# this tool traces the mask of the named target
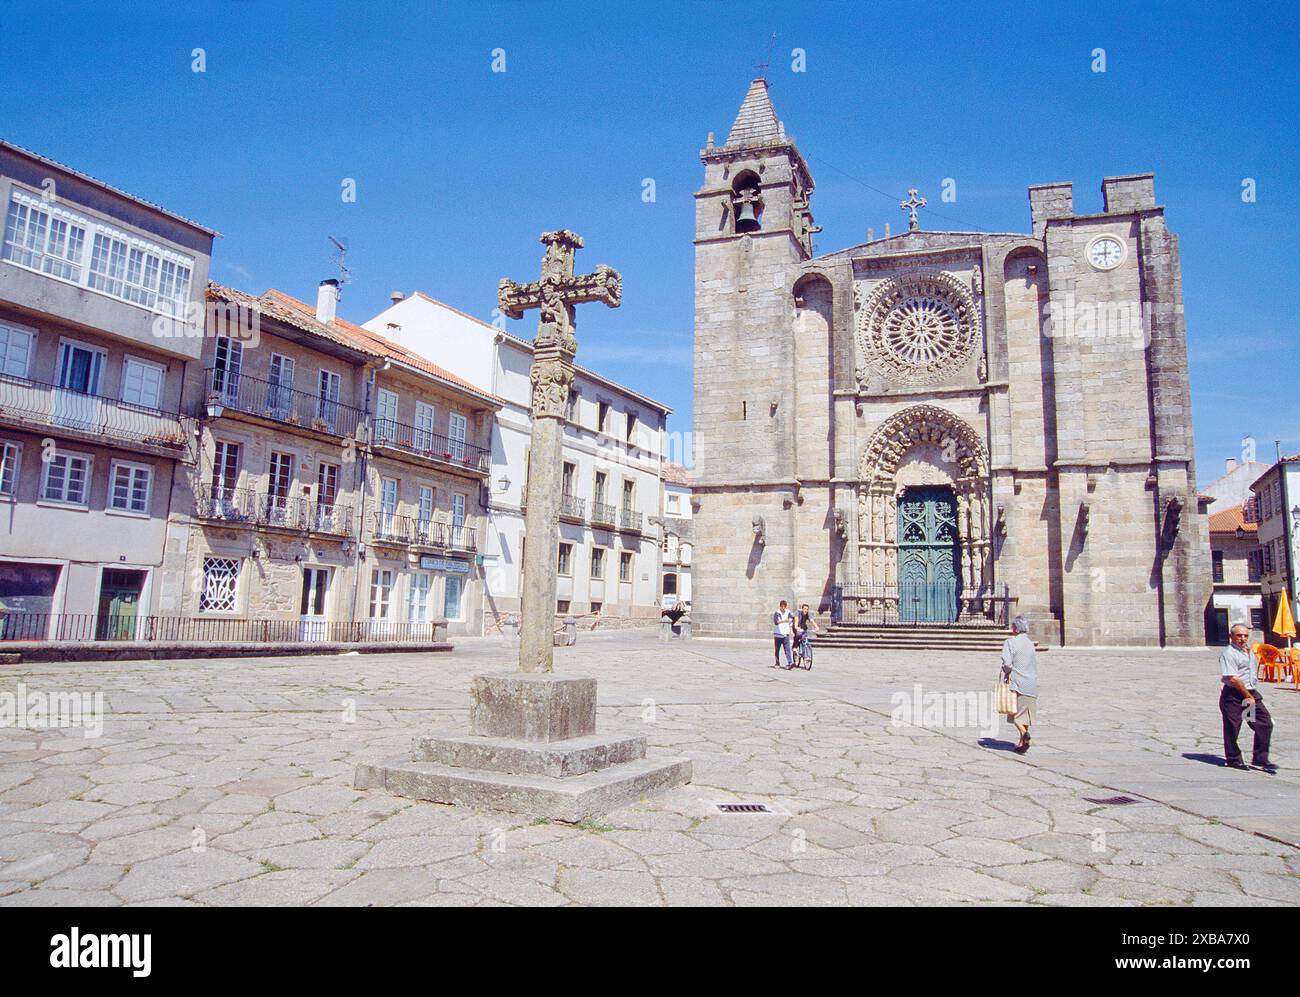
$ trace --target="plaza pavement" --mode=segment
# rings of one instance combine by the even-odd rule
[[[0,729],[0,905],[774,904],[1289,905],[1300,901],[1300,827],[1300,772],[1288,765],[1300,720],[1300,693],[1270,686],[1265,695],[1276,720],[1278,776],[1221,768],[1216,650],[1053,651],[1041,656],[1040,717],[1029,756],[1015,756],[1006,722],[992,739],[967,726],[935,729],[890,721],[894,693],[988,691],[997,665],[988,655],[822,650],[812,672],[773,671],[767,641],[699,640],[662,645],[651,630],[587,635],[556,654],[557,671],[600,678],[600,729],[645,733],[654,752],[688,755],[694,762],[694,783],[575,827],[414,801],[351,788],[354,765],[405,753],[412,737],[435,728],[465,730],[471,674],[513,667],[514,650],[497,638],[461,639],[454,654],[34,664],[0,669],[0,691],[103,690],[108,709],[102,738],[85,740],[79,731]],[[716,812],[717,801],[767,802],[776,814],[732,815]],[[1138,801],[1127,806],[1093,802],[1122,794]]]

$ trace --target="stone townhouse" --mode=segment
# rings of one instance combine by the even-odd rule
[[[1028,616],[1037,639],[1074,645],[1201,645],[1210,578],[1205,514],[1196,487],[1178,245],[1148,174],[1106,177],[1094,208],[1064,182],[1029,187],[1028,232],[924,231],[924,200],[913,190],[901,204],[908,230],[827,253],[814,253],[813,173],[776,115],[765,79],[753,81],[724,143],[709,137],[702,152],[703,182],[695,197],[695,522],[694,622],[705,633],[759,632],[777,598],[808,600],[820,613],[865,626],[921,626],[945,632],[998,620],[1008,607]]]
[[[1262,607],[1260,583],[1262,573],[1257,523],[1250,521],[1245,504],[1238,504],[1210,514],[1208,524],[1211,553],[1212,592],[1206,615],[1206,644],[1223,646],[1228,640],[1230,627],[1237,624],[1247,624],[1256,640],[1263,634],[1265,620]]]
[[[168,548],[169,596],[163,610],[196,620],[193,631],[238,638],[268,627],[281,639],[310,640],[433,636],[432,621],[451,607],[450,633],[476,632],[474,620],[454,611],[481,584],[472,546],[481,514],[477,485],[483,478],[480,433],[494,402],[428,363],[412,363],[390,344],[336,317],[337,285],[323,282],[315,308],[273,289],[258,297],[210,284],[209,335],[190,393],[200,426],[198,463],[176,490]],[[460,434],[437,434],[425,414],[464,412]]]
[[[1272,630],[1283,591],[1287,592],[1293,619],[1300,617],[1296,604],[1300,596],[1300,584],[1296,568],[1300,560],[1300,454],[1281,457],[1252,483],[1252,511],[1257,522],[1262,605],[1264,614],[1264,633],[1267,641],[1278,646],[1288,646],[1288,639]]]
[[[10,609],[6,637],[86,639],[135,636],[142,619],[168,602],[161,575],[173,481],[190,477],[195,457],[194,421],[185,410],[184,389],[201,365],[203,301],[214,231],[37,154],[0,141],[0,194],[6,216],[0,263],[0,601]]]
[[[660,584],[659,529],[652,521],[662,506],[662,474],[668,407],[591,370],[579,366],[568,401],[563,450],[564,495],[559,525],[557,613],[583,616],[600,612],[603,624],[658,620]],[[531,343],[418,292],[412,295],[394,294],[392,305],[363,325],[416,354],[432,358],[503,400],[493,422],[488,528],[482,546],[487,571],[481,610],[486,621],[519,611],[531,419],[529,369],[532,359]]]

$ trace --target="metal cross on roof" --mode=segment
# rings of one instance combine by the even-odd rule
[[[901,208],[910,212],[909,223],[909,230],[917,230],[919,227],[917,216],[917,209],[926,206],[927,201],[924,197],[918,198],[918,191],[915,187],[908,190],[909,198],[899,203]]]

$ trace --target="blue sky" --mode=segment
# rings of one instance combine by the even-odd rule
[[[1300,51],[1294,5],[1123,4],[1083,5],[681,4],[264,4],[241,0],[159,5],[15,1],[0,35],[0,135],[218,229],[212,277],[252,292],[271,286],[310,299],[319,280],[334,274],[328,235],[346,238],[353,275],[340,308],[344,317],[361,322],[385,306],[390,291],[418,289],[490,320],[498,278],[533,279],[540,260],[539,232],[565,226],[585,236],[584,269],[603,261],[623,271],[625,301],[619,311],[581,307],[581,361],[673,406],[672,430],[690,429],[694,193],[702,177],[698,154],[710,129],[724,137],[758,63],[771,48],[770,87],[777,110],[812,166],[819,253],[833,251],[905,223],[897,204],[911,185],[930,198],[924,228],[1028,231],[1028,184],[1072,179],[1077,212],[1100,211],[1102,176],[1154,170],[1157,196],[1181,242],[1200,478],[1210,480],[1250,434],[1267,460],[1277,438],[1288,452],[1300,451],[1300,389],[1297,385],[1297,115]],[[957,202],[940,202],[940,183],[957,180]],[[206,72],[190,70],[194,48],[206,50]],[[1243,203],[1242,179],[1254,178],[1258,199]],[[806,72],[791,71],[792,49],[805,50]],[[1095,47],[1106,52],[1106,73],[1091,71]],[[355,204],[339,196],[345,177],[356,182]],[[506,72],[492,72],[492,51],[505,49]],[[641,200],[645,178],[655,180],[656,201]],[[533,318],[510,327],[531,337]]]

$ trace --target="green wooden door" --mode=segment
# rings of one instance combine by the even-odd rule
[[[955,498],[951,489],[944,487],[908,488],[899,502],[896,520],[899,561],[899,619],[904,622],[954,622],[957,618],[960,592],[959,551]]]
[[[102,640],[132,639],[135,635],[135,627],[144,577],[142,572],[105,569],[102,580],[96,638]]]

